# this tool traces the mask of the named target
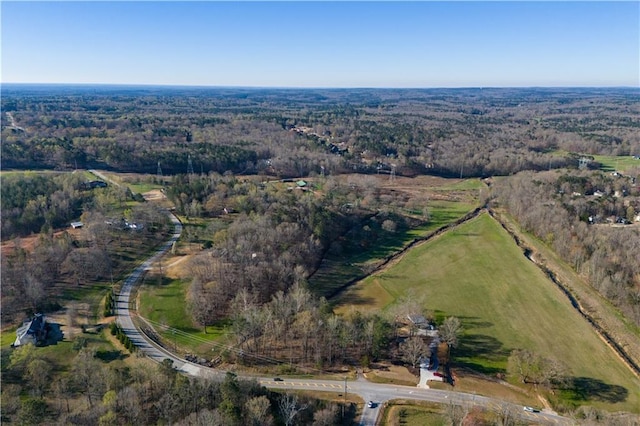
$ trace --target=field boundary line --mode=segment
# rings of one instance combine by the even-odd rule
[[[534,248],[530,247],[517,235],[517,231],[512,229],[500,219],[500,215],[491,209],[487,209],[489,214],[512,238],[518,247],[523,251],[523,255],[543,272],[550,281],[554,283],[569,300],[573,308],[591,325],[598,335],[613,351],[618,356],[637,378],[640,378],[640,367],[636,362],[632,356],[628,354],[622,345],[592,316],[587,311],[582,305],[577,297],[571,290],[546,263],[536,259],[533,254],[538,252]]]
[[[384,270],[398,261],[410,250],[421,244],[441,235],[450,230],[461,225],[470,220],[474,219],[487,210],[486,206],[482,206],[474,209],[455,221],[442,226],[425,236],[415,238],[408,244],[400,250],[384,258],[372,271],[364,273],[347,281],[345,284],[334,290],[327,296],[327,300],[331,300],[355,284],[367,278]]]

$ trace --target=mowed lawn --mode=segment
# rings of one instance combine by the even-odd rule
[[[423,225],[400,232],[390,233],[383,237],[373,246],[368,249],[362,249],[356,253],[347,252],[337,256],[328,255],[324,260],[322,266],[309,278],[310,286],[316,294],[323,296],[329,296],[346,282],[363,274],[363,266],[370,264],[376,264],[393,254],[400,251],[414,240],[428,235],[443,226],[456,221],[474,209],[477,205],[465,202],[438,200],[429,203],[430,220]]]
[[[226,335],[225,324],[209,325],[207,331],[205,335],[203,328],[194,324],[187,310],[186,293],[189,283],[179,280],[175,280],[159,285],[151,277],[140,289],[139,308],[140,315],[150,321],[156,331],[165,338],[168,344],[175,342],[177,346],[186,351],[210,356],[212,347],[219,341],[224,339]],[[176,329],[175,333],[170,329]]]
[[[631,169],[640,167],[640,160],[633,158],[633,156],[616,156],[594,155],[595,160],[602,164],[602,170],[607,171],[612,171],[625,172]]]
[[[341,310],[350,309],[349,304],[364,310],[387,308],[399,297],[411,291],[425,300],[426,308],[434,312],[437,317],[456,316],[462,320],[465,331],[460,346],[453,352],[455,363],[489,374],[505,371],[509,352],[517,348],[525,348],[562,361],[568,368],[571,376],[580,378],[583,394],[573,402],[606,407],[611,410],[640,411],[640,382],[606,345],[589,325],[571,306],[568,300],[561,292],[537,267],[527,260],[508,234],[487,213],[482,215],[433,240],[419,246],[409,252],[396,264],[385,271],[364,280],[343,296]]]

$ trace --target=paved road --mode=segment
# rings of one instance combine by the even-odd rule
[[[450,403],[469,406],[478,405],[494,409],[507,405],[521,412],[522,419],[536,424],[563,425],[571,424],[569,419],[550,413],[532,413],[524,412],[521,406],[506,403],[496,399],[465,393],[395,385],[371,383],[360,377],[357,381],[347,381],[347,393],[358,394],[365,402],[372,401],[377,405],[372,408],[364,407],[360,425],[374,425],[385,401],[399,398],[428,401],[446,404]],[[154,343],[134,326],[129,308],[131,291],[146,270],[150,269],[154,263],[170,249],[172,245],[181,236],[182,226],[176,217],[169,213],[175,228],[171,238],[150,258],[135,269],[125,281],[117,300],[116,310],[117,322],[141,353],[158,363],[168,358],[172,360],[175,368],[179,371],[193,376],[215,378],[222,378],[226,372],[204,367],[187,361],[178,357]],[[345,381],[294,379],[280,381],[264,378],[243,376],[243,378],[254,378],[265,387],[280,389],[301,389],[344,393]],[[96,175],[106,180],[99,172],[90,171]]]

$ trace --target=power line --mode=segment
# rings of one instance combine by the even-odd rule
[[[187,174],[192,175],[194,174],[194,172],[192,160],[191,155],[188,155],[188,161]]]

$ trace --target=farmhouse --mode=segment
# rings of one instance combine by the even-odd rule
[[[17,329],[16,334],[16,339],[12,346],[16,347],[31,343],[35,345],[45,340],[46,336],[46,324],[44,315],[40,314],[36,314],[30,321],[24,322],[22,326]]]
[[[411,324],[417,327],[421,328],[425,328],[428,326],[428,322],[424,316],[423,315],[415,314],[409,314],[411,315],[407,315],[407,318]]]

